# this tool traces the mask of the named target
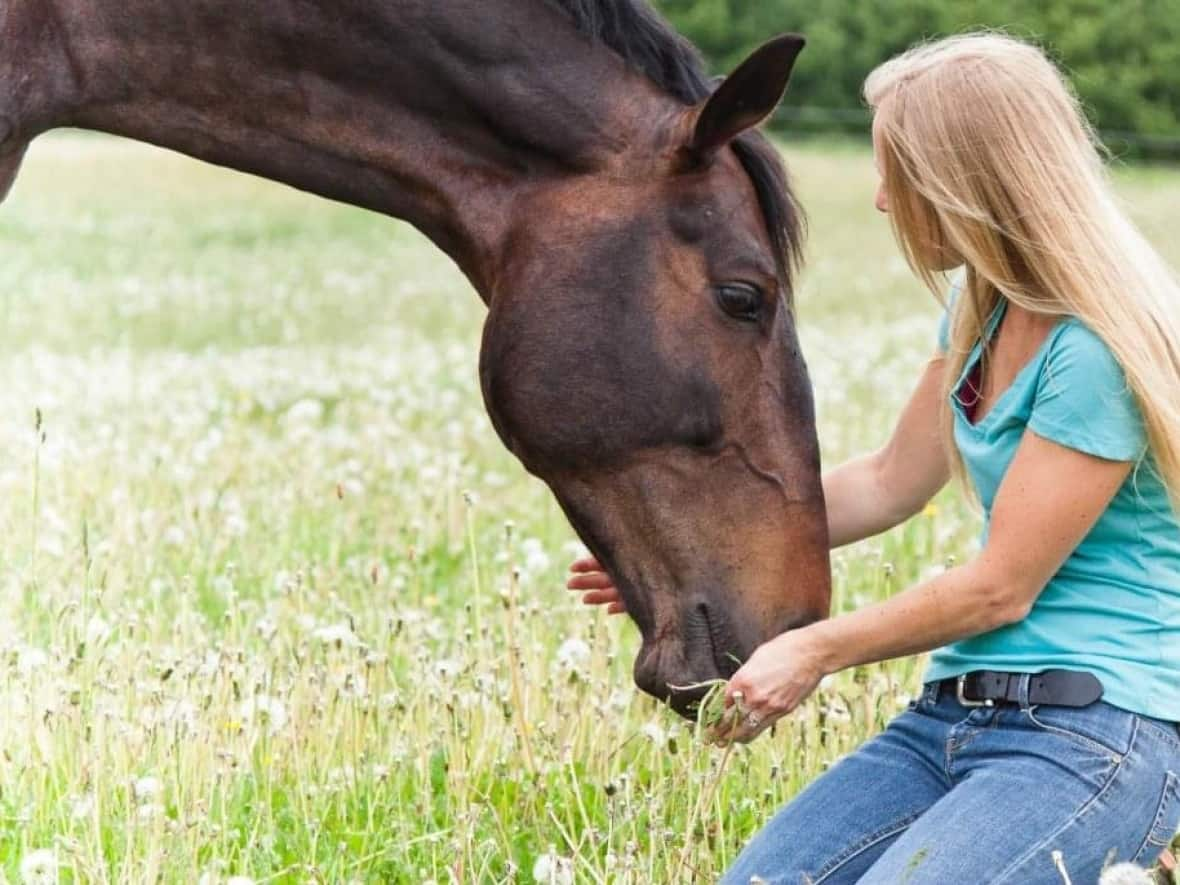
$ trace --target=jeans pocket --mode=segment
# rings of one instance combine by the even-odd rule
[[[1175,772],[1167,771],[1164,786],[1156,807],[1156,813],[1150,829],[1132,862],[1141,865],[1154,862],[1158,854],[1171,843],[1180,827],[1180,779]]]
[[[1129,751],[1135,727],[1135,714],[1120,709],[1101,702],[1082,708],[1047,705],[1033,705],[1025,711],[1029,721],[1039,729],[1046,732],[1056,734],[1100,755],[1121,757]]]

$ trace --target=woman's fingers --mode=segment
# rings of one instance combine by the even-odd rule
[[[609,575],[604,571],[600,563],[593,556],[574,561],[569,568],[573,575],[567,582],[569,590],[583,592],[583,602],[588,605],[607,605],[608,614],[620,614],[626,611],[625,606],[618,591]]]
[[[591,556],[578,559],[573,562],[570,566],[570,571],[575,573],[584,572],[602,572],[603,568],[596,558]]]
[[[610,586],[609,588],[598,590],[594,590],[584,593],[583,598],[583,602],[588,605],[615,604],[621,604],[621,599],[616,588]]]
[[[607,573],[601,572],[590,572],[571,577],[567,582],[567,587],[572,590],[595,590],[609,588],[615,586]]]

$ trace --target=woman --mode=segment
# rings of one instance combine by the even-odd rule
[[[1061,883],[1061,865],[1076,883],[1093,883],[1111,860],[1150,865],[1180,824],[1180,531],[1173,506],[1180,491],[1180,289],[1173,274],[1119,209],[1080,107],[1060,74],[1038,49],[1003,36],[977,33],[918,47],[873,71],[864,90],[874,113],[874,150],[882,181],[877,197],[914,272],[936,292],[940,274],[960,267],[936,350],[884,449],[836,468],[824,477],[834,547],[884,532],[917,512],[954,475],[963,475],[984,509],[986,542],[976,559],[873,606],[784,634],[757,650],[726,687],[736,722],[729,738],[748,741],[807,698],[822,677],[850,666],[933,650],[921,695],[879,735],[833,766],[786,806],[750,843],[725,878],[726,883]],[[570,586],[617,613],[624,604],[597,562],[575,562]]]

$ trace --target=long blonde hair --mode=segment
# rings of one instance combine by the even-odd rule
[[[957,478],[963,479],[963,464],[950,436],[949,396],[969,354],[1001,297],[1035,314],[1077,317],[1104,341],[1118,361],[1145,420],[1151,457],[1180,513],[1180,284],[1172,270],[1131,222],[1113,194],[1097,139],[1064,77],[1040,49],[1001,33],[972,33],[918,46],[878,67],[865,82],[865,97],[876,117],[880,159],[894,232],[912,269],[940,299],[945,283],[940,271],[960,264],[966,267],[965,282],[952,316],[943,402],[948,449]]]

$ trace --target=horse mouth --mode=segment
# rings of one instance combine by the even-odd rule
[[[732,649],[739,648],[726,621],[711,613],[706,603],[698,603],[689,610],[685,663],[687,671],[695,678],[685,680],[680,684],[673,684],[671,680],[665,683],[663,695],[675,712],[688,719],[694,719],[699,711],[700,704],[719,681],[726,682],[740,667],[742,662]]]
[[[697,608],[705,629],[705,634],[714,668],[721,678],[727,680],[735,674],[742,663],[730,649],[733,645],[733,637],[723,622],[719,624],[711,617],[707,604],[699,603]]]

